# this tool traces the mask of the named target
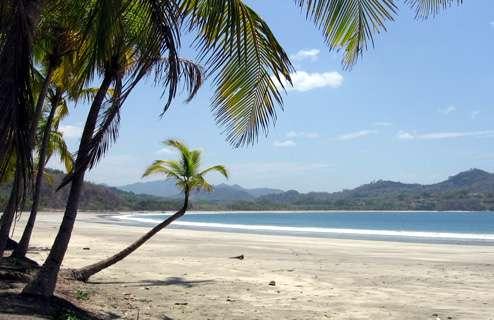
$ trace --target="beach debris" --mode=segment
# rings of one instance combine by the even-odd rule
[[[180,306],[184,306],[188,305],[188,302],[175,302],[175,305]]]
[[[90,250],[90,248],[88,247],[84,247],[81,249],[86,250]]]
[[[276,282],[273,280],[274,281],[270,281],[269,284],[271,286],[276,286]]]
[[[230,259],[234,259],[243,260],[245,258],[243,254],[240,255],[232,257],[230,257]]]

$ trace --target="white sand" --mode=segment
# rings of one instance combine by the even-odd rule
[[[84,287],[91,295],[86,305],[114,312],[126,319],[136,319],[138,311],[141,319],[369,319],[435,319],[437,315],[441,319],[494,320],[494,246],[473,246],[401,243],[376,241],[343,240],[168,229],[162,232],[126,259],[92,278],[92,283]],[[96,214],[80,213],[63,267],[79,267],[109,256],[146,232],[150,228],[100,224]],[[50,247],[57,230],[60,213],[42,213],[36,228],[32,245],[36,247]],[[33,251],[30,256],[40,262],[46,257],[48,251]],[[227,258],[241,254],[246,255],[243,261]],[[269,281],[275,281],[277,286],[270,286]]]

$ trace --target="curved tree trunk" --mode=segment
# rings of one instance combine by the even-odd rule
[[[98,119],[100,109],[114,76],[109,72],[107,72],[97,93],[94,99],[89,112],[81,139],[78,153],[74,168],[69,195],[65,212],[58,232],[49,254],[45,262],[33,280],[27,284],[22,293],[29,294],[40,295],[45,297],[49,297],[53,295],[55,289],[57,277],[70,240],[78,209],[80,195],[82,190],[85,173],[87,168],[87,164],[84,160],[88,154],[88,148],[94,133]]]
[[[25,257],[28,249],[38,210],[39,203],[42,184],[44,171],[46,163],[46,153],[53,121],[57,108],[61,100],[62,93],[58,91],[52,101],[51,109],[47,121],[45,129],[43,133],[42,142],[39,151],[37,174],[33,194],[33,200],[31,210],[28,221],[25,227],[21,238],[15,250],[13,251],[12,256],[19,258]]]
[[[2,224],[0,230],[0,257],[3,255],[7,241],[14,217],[17,211],[17,201],[13,205],[10,200],[18,199],[19,195],[18,194],[20,185],[20,181],[14,181],[14,184],[18,184],[16,188],[12,187],[8,206],[7,206],[3,215],[6,219],[2,219]],[[46,98],[49,85],[51,81],[54,69],[54,64],[50,62],[47,72],[47,74],[44,80],[42,88],[39,94],[31,124],[30,135],[29,139],[30,149],[34,149],[37,125],[41,116],[43,104]],[[16,167],[16,171],[21,170],[17,165]],[[16,180],[20,179],[16,172]]]
[[[82,268],[72,271],[72,276],[77,280],[86,282],[91,276],[115,264],[129,255],[139,248],[143,244],[157,233],[185,214],[188,206],[188,199],[189,195],[186,191],[185,196],[184,204],[182,208],[174,214],[153,228],[147,233],[126,248],[114,255],[106,259],[102,260],[98,262]]]

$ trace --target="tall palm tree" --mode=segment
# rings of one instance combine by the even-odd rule
[[[175,140],[167,140],[163,144],[175,148],[179,153],[180,160],[158,160],[148,167],[142,177],[153,175],[161,175],[176,182],[177,187],[184,193],[184,202],[181,209],[157,225],[144,235],[129,246],[112,256],[108,258],[82,268],[72,271],[74,278],[81,281],[86,281],[93,275],[113,265],[126,257],[136,250],[157,233],[184,215],[188,207],[189,197],[191,191],[198,190],[212,191],[213,187],[207,181],[205,175],[211,172],[218,172],[226,178],[228,178],[228,173],[225,167],[221,165],[217,165],[204,169],[200,169],[201,161],[201,151],[197,150],[191,150],[182,142]]]
[[[67,172],[71,171],[73,167],[73,158],[67,147],[63,138],[63,133],[59,131],[60,122],[68,115],[68,107],[67,102],[63,97],[63,90],[58,87],[51,94],[49,107],[47,111],[47,115],[43,117],[41,123],[38,128],[40,139],[40,143],[37,148],[38,158],[36,177],[33,192],[31,209],[29,217],[17,247],[13,251],[12,256],[19,258],[26,255],[37,215],[45,168],[53,153],[58,153],[60,157],[60,161],[64,164]]]
[[[103,156],[118,134],[119,111],[127,95],[147,73],[158,70],[166,75],[160,77],[168,91],[168,99],[164,111],[168,108],[177,91],[177,85],[184,74],[189,88],[190,97],[194,95],[202,79],[190,63],[185,63],[178,58],[181,32],[196,34],[195,48],[198,52],[198,61],[206,67],[206,75],[212,78],[216,91],[211,105],[218,124],[224,127],[229,142],[236,146],[255,143],[260,133],[266,134],[276,118],[276,107],[283,104],[282,92],[286,83],[290,84],[293,68],[287,55],[264,20],[242,0],[102,0],[84,2],[89,14],[83,17],[87,32],[84,41],[84,57],[81,61],[81,78],[88,82],[97,74],[102,80],[100,88],[91,106],[85,126],[73,172],[64,180],[63,185],[71,184],[66,210],[58,233],[49,255],[37,276],[25,287],[25,292],[48,296],[53,294],[58,273],[69,242],[78,208],[79,197],[86,169],[92,168]],[[344,65],[348,67],[354,64],[372,40],[374,34],[385,30],[386,23],[393,19],[397,12],[396,0],[293,0],[295,4],[321,29],[330,48],[344,50]],[[417,10],[418,16],[426,16],[461,0],[404,0]],[[103,106],[104,96],[112,83],[115,88],[114,98]],[[124,72],[128,65],[133,65],[131,74]],[[166,63],[158,63],[165,57]]]
[[[16,171],[12,185],[12,191],[6,211],[10,212],[23,200],[32,167],[31,144],[30,140],[34,106],[31,89],[31,65],[33,42],[36,27],[40,17],[40,7],[41,1],[21,0],[5,0],[0,2],[0,133],[0,173],[2,177],[6,173],[12,154],[16,157]],[[12,222],[13,215],[3,215],[2,220],[7,224]],[[8,232],[6,225],[2,225],[0,232]],[[4,240],[0,239],[0,249],[5,245]]]
[[[33,56],[33,60],[44,69],[43,75],[32,67],[30,62],[31,74],[34,79],[30,82],[32,86],[32,91],[37,97],[31,116],[28,140],[29,146],[31,151],[35,148],[37,128],[49,88],[52,82],[52,78],[55,72],[62,62],[63,57],[74,52],[77,40],[73,35],[75,34],[74,29],[78,7],[74,7],[75,3],[69,2],[60,2],[60,8],[45,13],[40,20],[38,28],[38,34],[40,34],[32,46]],[[17,172],[11,190],[9,204],[5,209],[0,229],[0,257],[3,256],[6,243],[13,219],[18,209],[18,201],[16,201],[23,192],[23,188],[17,187],[21,180],[25,182],[22,174],[25,169],[21,163],[18,163],[15,170]]]

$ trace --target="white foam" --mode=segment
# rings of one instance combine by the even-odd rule
[[[455,233],[445,232],[427,232],[399,230],[383,230],[361,229],[339,228],[300,227],[282,226],[258,225],[232,224],[176,221],[172,224],[179,226],[214,229],[227,229],[251,231],[304,233],[352,235],[371,236],[381,236],[398,237],[417,238],[471,240],[477,240],[494,241],[494,234]],[[149,223],[158,223],[163,220],[156,219],[137,217],[133,215],[121,215],[113,217],[118,219]],[[161,216],[166,216],[169,214],[161,214]]]

